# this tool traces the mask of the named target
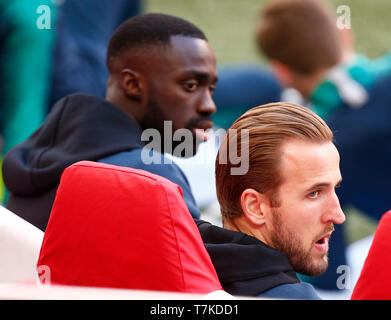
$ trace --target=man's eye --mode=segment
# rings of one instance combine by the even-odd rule
[[[318,191],[314,191],[309,194],[308,195],[309,198],[314,199],[318,197],[320,192]]]
[[[212,94],[213,93],[216,91],[216,86],[215,85],[211,85],[209,88],[209,90]]]
[[[194,92],[198,87],[198,83],[195,81],[188,81],[184,83],[184,86],[186,90],[190,92]]]

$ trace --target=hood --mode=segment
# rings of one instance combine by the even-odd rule
[[[234,295],[257,296],[263,292],[282,284],[291,284],[300,282],[295,271],[286,256],[255,238],[242,233],[221,228],[204,221],[198,220],[196,222],[207,250],[210,256],[224,290]]]
[[[61,175],[65,168],[78,161],[83,160],[96,161],[106,156],[123,151],[142,147],[141,136],[141,129],[122,111],[118,107],[103,99],[82,94],[72,94],[58,101],[54,106],[43,125],[26,140],[9,151],[6,155],[3,162],[3,177],[5,184],[9,191],[18,196],[35,196],[45,193],[59,183]]]

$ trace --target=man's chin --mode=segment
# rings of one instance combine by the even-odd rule
[[[326,271],[328,266],[328,261],[326,256],[326,260],[318,261],[312,261],[311,263],[307,264],[293,264],[295,271],[301,274],[306,275],[312,277],[318,276],[322,274]]]

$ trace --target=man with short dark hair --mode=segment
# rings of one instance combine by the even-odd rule
[[[333,143],[333,134],[324,121],[307,108],[288,103],[272,103],[251,109],[234,122],[222,143],[216,161],[216,188],[222,216],[224,229],[201,221],[197,222],[201,234],[224,289],[234,295],[238,295],[298,299],[319,299],[312,286],[299,280],[295,272],[313,276],[321,274],[327,269],[328,263],[327,257],[329,240],[334,229],[334,224],[340,224],[346,221],[334,189],[340,184],[342,179],[339,168],[339,154]],[[233,174],[233,170],[238,166],[235,150],[248,150],[248,159],[243,159],[248,169],[246,174]]]
[[[184,198],[193,217],[198,218],[200,214],[186,177],[177,165],[165,157],[163,152],[189,156],[195,153],[198,145],[208,139],[206,131],[213,126],[210,116],[217,110],[211,97],[217,81],[216,62],[214,54],[201,30],[185,20],[165,14],[145,14],[128,19],[115,31],[108,46],[107,63],[110,75],[108,81],[106,99],[80,94],[70,95],[57,102],[44,124],[27,140],[10,151],[4,159],[3,168],[4,181],[11,193],[7,205],[9,209],[41,229],[45,230],[61,174],[66,167],[80,160],[89,160],[142,169],[165,177],[182,187]],[[182,134],[176,134],[179,129],[188,129]]]

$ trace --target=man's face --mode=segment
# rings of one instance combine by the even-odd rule
[[[329,239],[334,227],[334,223],[341,224],[346,220],[341,208],[335,190],[341,181],[341,176],[339,168],[339,154],[336,148],[331,142],[319,144],[295,140],[291,140],[283,145],[282,152],[281,171],[285,181],[278,189],[279,206],[273,209],[273,228],[270,245],[281,252],[285,253],[296,271],[300,273],[312,276],[321,274],[327,269],[328,263],[327,255]]]
[[[191,141],[194,154],[199,143],[207,140],[206,130],[211,128],[213,124],[210,115],[216,112],[216,107],[212,99],[212,95],[217,81],[216,61],[215,56],[207,41],[191,37],[173,36],[171,40],[171,45],[157,54],[150,54],[145,74],[147,85],[147,98],[145,115],[141,122],[142,129],[155,128],[161,132],[163,139],[168,137],[163,136],[164,132],[163,121],[172,121],[172,133],[179,129],[188,129],[192,136]],[[173,148],[182,141],[173,142]]]

